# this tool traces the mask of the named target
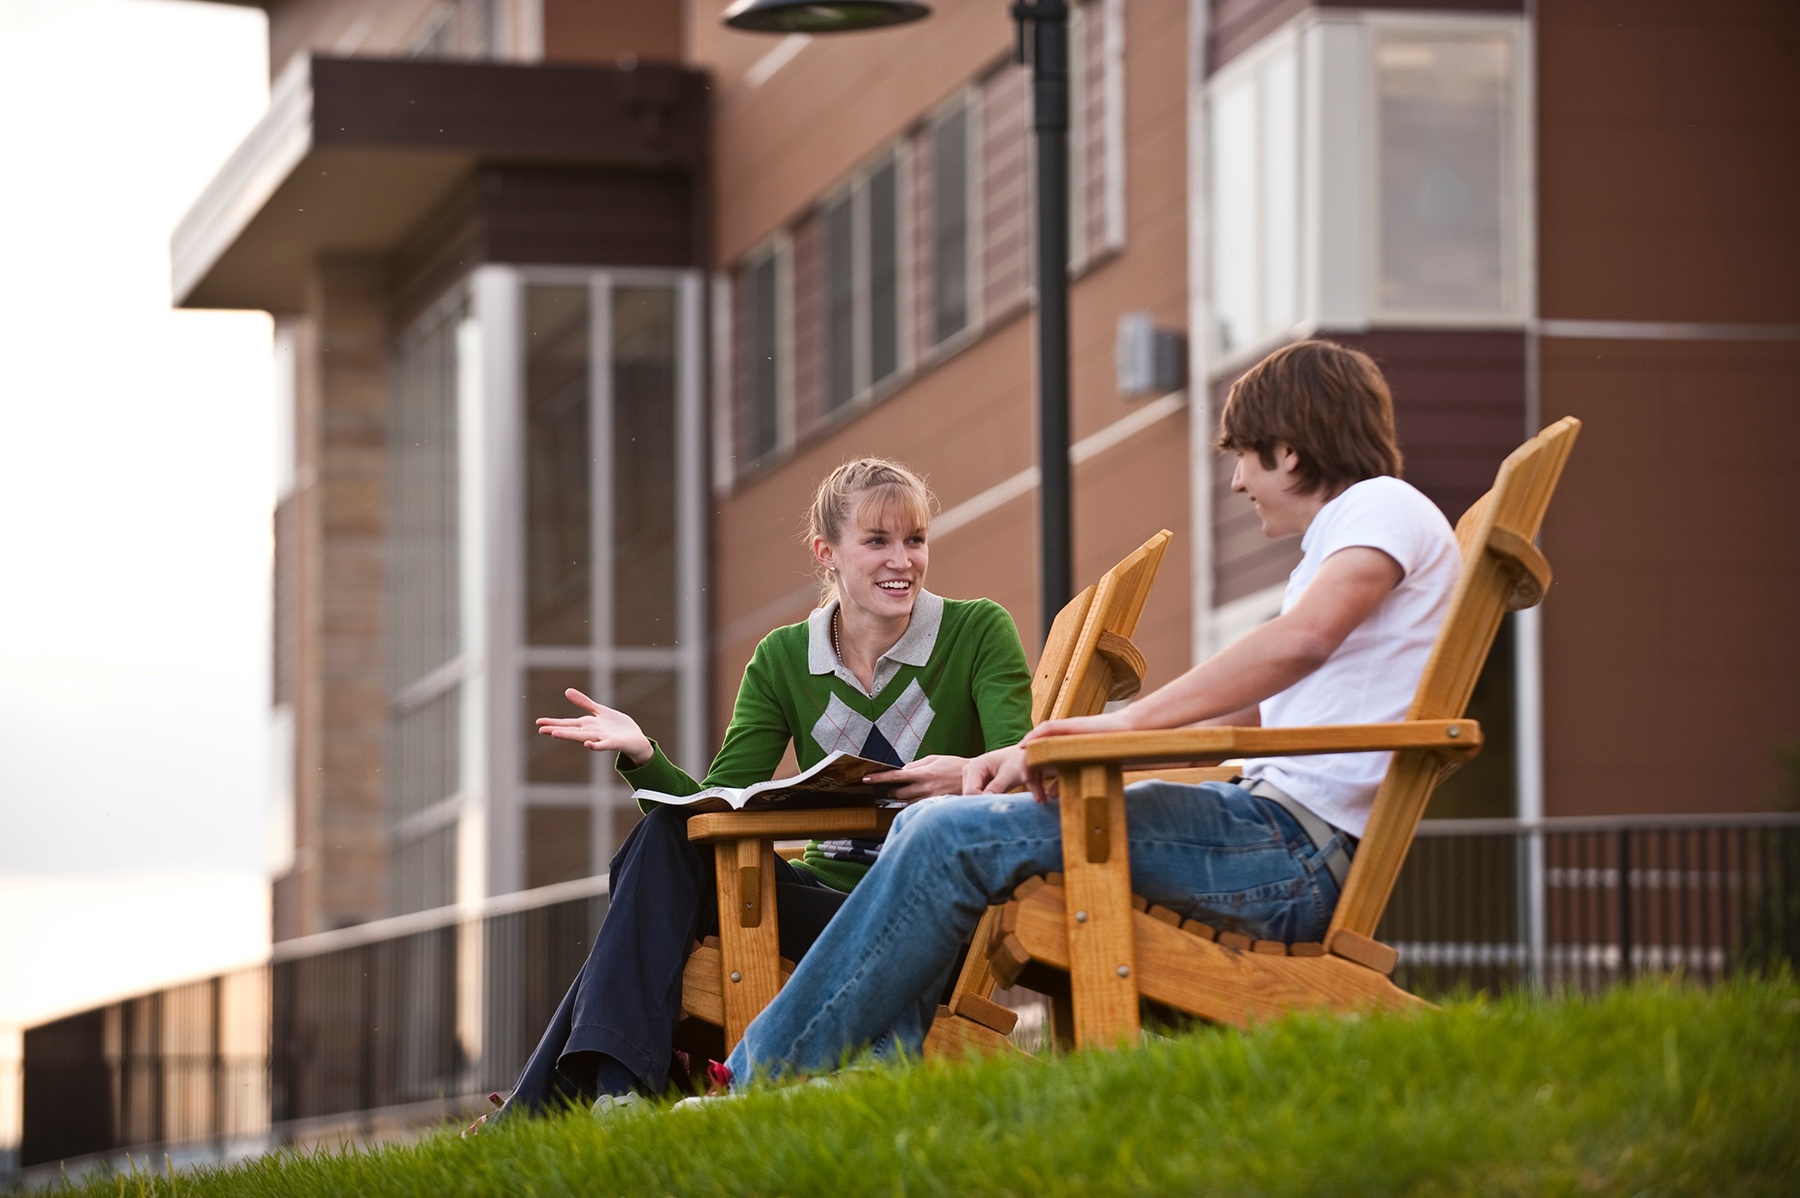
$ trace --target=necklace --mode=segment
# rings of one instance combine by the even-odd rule
[[[839,618],[840,609],[834,609],[832,616],[832,635],[834,650],[842,665],[843,659],[839,635]]]

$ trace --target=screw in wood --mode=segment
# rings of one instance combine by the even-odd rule
[[[1076,911],[1075,918],[1078,923],[1084,923],[1088,921],[1088,914],[1084,911]]]
[[[741,982],[741,972],[733,971],[730,975],[730,980],[734,983]]]
[[[1122,978],[1126,978],[1130,976],[1130,970],[1128,966],[1122,965],[1117,968],[1117,974]]]

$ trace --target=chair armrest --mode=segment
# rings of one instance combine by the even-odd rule
[[[1027,745],[1027,762],[1033,766],[1054,767],[1115,762],[1133,764],[1214,758],[1428,749],[1461,757],[1478,751],[1483,739],[1477,720],[1410,720],[1396,723],[1260,728],[1224,726],[1140,732],[1085,734],[1041,738]]]
[[[884,838],[898,812],[898,808],[865,807],[826,808],[698,814],[690,818],[687,825],[688,838],[693,842],[713,842],[749,838],[783,839],[850,835]]]

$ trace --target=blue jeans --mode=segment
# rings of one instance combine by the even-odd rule
[[[878,862],[836,914],[773,1003],[754,1020],[727,1062],[740,1086],[761,1073],[816,1072],[836,1067],[847,1054],[871,1045],[878,1055],[919,1052],[959,951],[990,904],[1004,899],[1024,879],[1063,867],[1058,811],[1023,794],[943,797],[917,803],[899,816]],[[1339,894],[1320,851],[1286,810],[1235,785],[1214,782],[1196,786],[1150,781],[1127,788],[1127,819],[1132,889],[1151,901],[1220,928],[1290,942],[1322,939]]]

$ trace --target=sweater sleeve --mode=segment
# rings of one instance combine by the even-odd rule
[[[654,740],[652,760],[639,767],[626,767],[621,759],[619,774],[634,790],[647,789],[675,795],[687,795],[714,786],[743,787],[771,779],[791,738],[788,719],[776,696],[778,646],[773,645],[773,634],[760,642],[742,678],[731,721],[720,750],[704,780],[698,782],[668,759]],[[640,809],[647,811],[655,804],[639,800]]]
[[[997,603],[982,601],[979,610],[980,623],[972,677],[972,690],[986,751],[1016,745],[1030,731],[1031,677],[1017,629],[1008,611]]]

